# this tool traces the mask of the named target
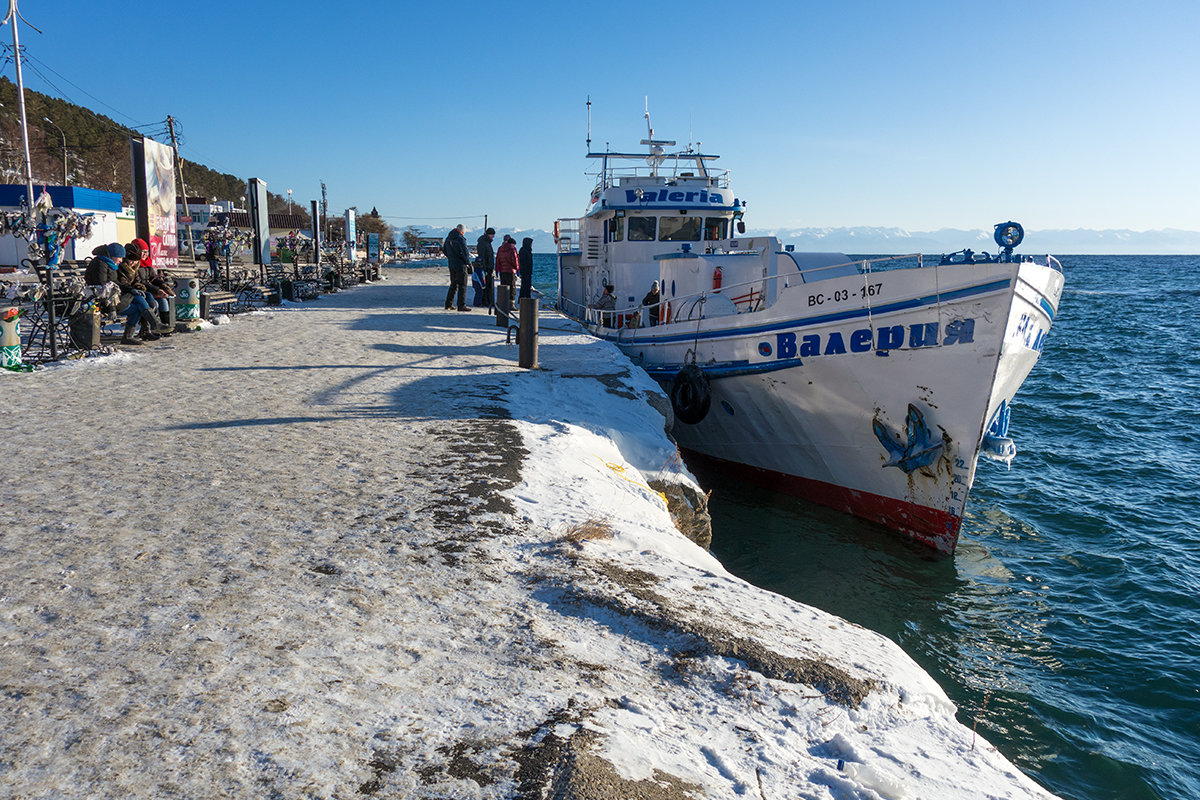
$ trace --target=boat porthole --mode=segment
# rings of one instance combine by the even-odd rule
[[[729,402],[725,400],[721,400],[721,406],[729,415],[734,416],[735,412],[733,408]]]
[[[772,348],[770,342],[764,341],[759,343],[758,348],[759,354],[764,357],[770,357],[772,353]]]

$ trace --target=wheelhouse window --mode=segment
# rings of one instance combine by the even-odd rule
[[[700,241],[701,233],[701,218],[686,216],[663,216],[661,220],[659,241]]]
[[[608,220],[609,236],[609,241],[616,242],[623,241],[624,235],[624,217],[615,217]]]
[[[705,241],[717,241],[726,239],[728,236],[728,219],[719,217],[715,218],[710,217],[705,219],[704,234]]]
[[[650,216],[632,216],[628,218],[628,241],[655,241],[656,217]]]

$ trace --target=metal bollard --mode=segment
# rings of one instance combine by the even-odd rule
[[[511,287],[504,285],[495,286],[496,297],[495,310],[496,323],[497,327],[507,327],[509,323],[509,315],[511,315],[512,307]]]
[[[519,299],[520,312],[520,320],[518,334],[518,345],[519,367],[531,369],[538,369],[537,351],[538,327],[538,308],[537,299],[530,297]]]

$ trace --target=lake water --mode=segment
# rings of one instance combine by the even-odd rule
[[[1044,787],[1070,800],[1200,797],[1200,355],[1200,256],[1063,256],[1066,289],[1042,358],[1012,405],[1011,433],[1020,451],[1011,468],[981,460],[956,555],[936,561],[877,526],[794,499],[696,470],[705,488],[713,488],[714,552],[730,570],[754,583],[888,635],[936,678],[960,709],[959,716]],[[535,283],[553,298],[556,278],[553,255],[535,256]]]
[[[1042,358],[1013,402],[1011,429],[1020,451],[1011,468],[982,459],[955,556],[937,561],[872,524],[694,468],[704,487],[713,489],[714,552],[731,571],[754,583],[890,636],[936,679],[959,707],[959,716],[1044,787],[1070,800],[1200,797],[1200,354],[1200,256],[1062,256],[1067,288]],[[535,257],[535,284],[554,297],[556,276],[553,255]]]

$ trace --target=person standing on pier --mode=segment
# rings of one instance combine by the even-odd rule
[[[518,254],[519,270],[521,284],[519,298],[526,298],[531,297],[533,261],[532,244],[534,240],[530,237],[525,237]]]
[[[450,274],[450,286],[446,298],[445,309],[450,311],[457,291],[457,311],[470,311],[465,302],[465,297],[467,273],[470,268],[470,256],[464,236],[465,226],[461,223],[450,231],[443,243],[443,254],[447,257]]]
[[[515,281],[515,277],[519,269],[519,259],[515,241],[512,237],[506,234],[502,244],[496,253],[496,269],[501,285],[509,287],[509,296],[512,297]]]
[[[492,243],[495,235],[495,228],[488,227],[484,233],[477,239],[477,255],[483,274],[484,298],[484,304],[490,311],[494,305],[494,283],[495,255]]]

